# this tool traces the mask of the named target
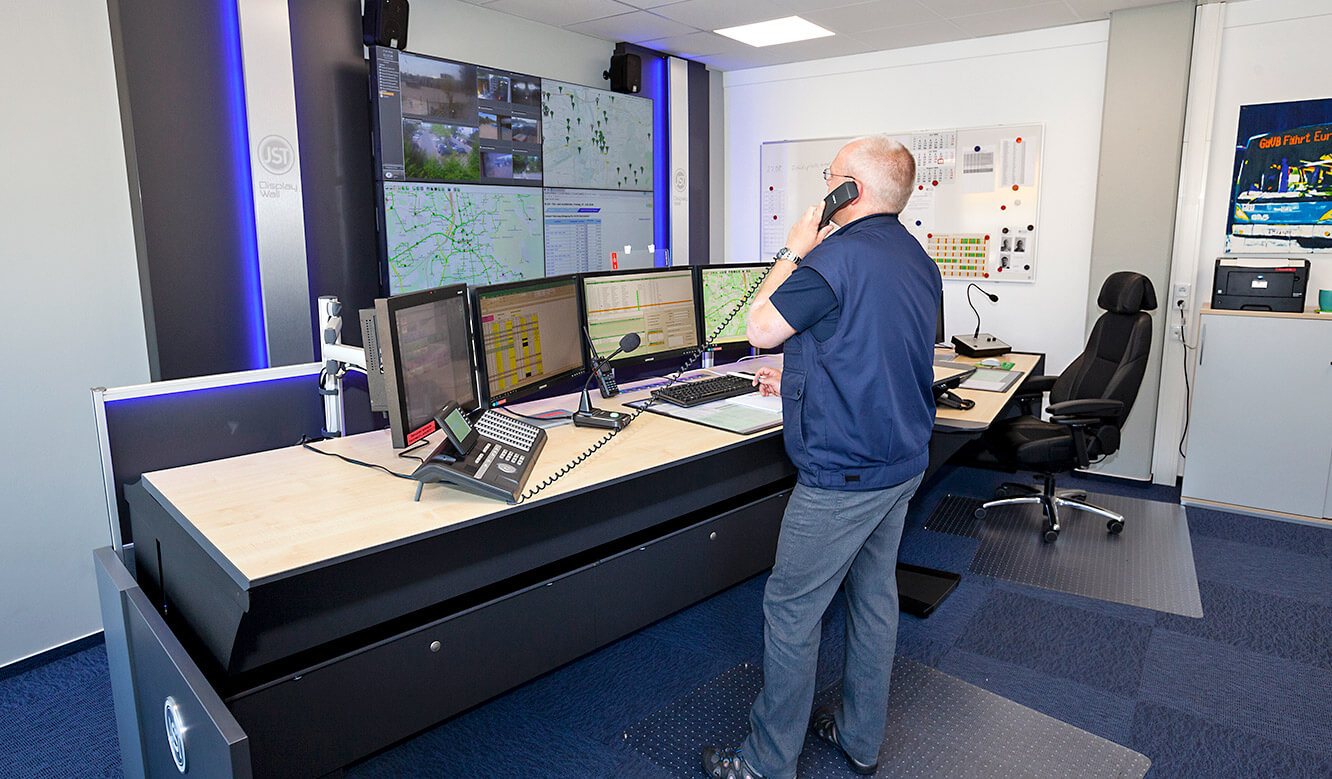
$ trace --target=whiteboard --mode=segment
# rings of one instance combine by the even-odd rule
[[[1041,153],[1043,142],[1043,124],[1027,124],[889,134],[912,150],[917,162],[916,189],[899,218],[938,264],[944,279],[1032,282],[1035,278]],[[774,255],[784,244],[792,221],[827,193],[822,172],[851,137],[761,143],[760,155],[760,250],[763,257]]]

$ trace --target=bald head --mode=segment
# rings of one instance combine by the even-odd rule
[[[914,157],[903,144],[884,135],[875,135],[854,139],[838,153],[838,167],[864,184],[862,195],[867,202],[862,204],[872,212],[898,214],[905,207],[913,190],[916,168]]]

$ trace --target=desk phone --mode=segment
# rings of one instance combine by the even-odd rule
[[[411,477],[423,483],[443,482],[480,495],[516,503],[526,483],[531,470],[547,439],[546,430],[488,408],[472,427],[456,404],[449,404],[436,417],[446,437],[413,473]],[[418,486],[417,499],[422,491]]]

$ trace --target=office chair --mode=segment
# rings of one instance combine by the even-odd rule
[[[1010,482],[997,489],[996,498],[976,510],[976,516],[983,519],[988,509],[1003,505],[1041,503],[1045,517],[1043,539],[1052,543],[1061,529],[1059,508],[1087,511],[1105,517],[1110,533],[1121,533],[1125,523],[1121,514],[1086,502],[1086,492],[1055,489],[1055,474],[1088,467],[1092,461],[1118,451],[1121,429],[1132,407],[1145,371],[1152,338],[1151,312],[1158,304],[1150,279],[1135,272],[1119,271],[1107,277],[1098,296],[1098,306],[1105,310],[1093,327],[1084,350],[1059,376],[1029,376],[1016,393],[1026,415],[997,423],[984,435],[981,446],[1007,470],[1032,470],[1043,477],[1043,490]],[[1050,421],[1043,421],[1033,409],[1047,391],[1050,398]]]

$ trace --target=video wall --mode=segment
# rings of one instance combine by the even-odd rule
[[[456,283],[491,284],[557,274],[653,267],[659,254],[653,242],[653,102],[649,99],[382,47],[370,49],[376,169],[380,185],[381,277],[390,296]]]

